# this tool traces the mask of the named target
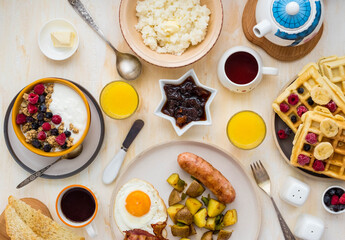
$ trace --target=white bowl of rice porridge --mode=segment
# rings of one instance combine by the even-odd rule
[[[139,0],[135,1],[131,0],[122,0],[121,2],[119,15],[121,31],[127,43],[136,54],[149,63],[159,66],[172,68],[186,66],[199,60],[209,52],[216,42],[221,32],[223,20],[222,0]]]

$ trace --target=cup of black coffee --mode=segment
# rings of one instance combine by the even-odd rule
[[[80,228],[85,227],[89,236],[93,237],[97,236],[96,228],[93,226],[92,222],[96,216],[98,209],[98,204],[97,199],[94,193],[88,188],[82,185],[72,185],[63,189],[59,194],[56,201],[56,208],[57,214],[61,221],[67,225],[74,228]]]

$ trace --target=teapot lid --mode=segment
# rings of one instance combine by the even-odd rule
[[[311,7],[310,0],[274,0],[273,2],[272,9],[273,17],[278,24],[285,28],[290,29],[295,29],[300,27],[306,24],[311,15]]]

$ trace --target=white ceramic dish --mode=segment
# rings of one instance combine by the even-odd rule
[[[162,96],[161,100],[158,106],[155,111],[155,115],[161,117],[170,121],[172,125],[178,136],[180,136],[184,134],[190,128],[195,125],[211,125],[212,123],[210,111],[210,105],[214,98],[217,92],[217,90],[206,86],[200,83],[199,79],[198,78],[193,69],[191,69],[181,77],[177,80],[173,79],[163,79],[159,80],[160,88]],[[162,114],[162,109],[167,100],[167,98],[164,90],[164,86],[167,84],[179,85],[180,84],[184,81],[191,76],[194,80],[196,85],[205,89],[206,90],[207,90],[212,93],[211,94],[205,105],[206,120],[202,121],[193,121],[189,123],[182,128],[179,128],[176,124],[176,119],[163,113]]]
[[[38,40],[38,44],[40,49],[45,56],[53,60],[64,60],[72,56],[76,51],[79,45],[79,36],[77,31],[74,25],[70,22],[64,19],[58,19],[60,18],[51,20],[44,25],[41,30],[39,34]],[[55,48],[51,39],[51,33],[57,31],[71,31],[75,33],[74,45],[70,48]]]
[[[326,192],[332,188],[339,188],[344,190],[345,192],[345,189],[343,187],[339,186],[338,186],[334,185],[336,186],[331,186],[329,187],[323,192],[321,200],[322,204],[322,205],[326,211],[332,214],[337,214],[335,215],[345,213],[345,209],[341,211],[335,212],[330,210],[325,204],[323,200],[326,193]]]
[[[121,187],[130,180],[134,178],[138,178],[150,182],[158,191],[167,206],[168,200],[172,187],[167,183],[166,179],[173,173],[178,173],[181,178],[189,184],[192,182],[191,176],[181,169],[177,162],[177,158],[178,154],[188,151],[196,154],[202,157],[209,162],[223,174],[231,183],[236,191],[236,198],[234,202],[228,205],[225,211],[229,209],[237,209],[238,221],[235,225],[224,228],[230,230],[234,230],[230,240],[248,240],[257,239],[260,231],[261,219],[261,209],[259,200],[257,196],[257,189],[254,185],[253,179],[247,175],[240,163],[234,157],[217,147],[200,142],[188,141],[175,141],[156,146],[149,149],[138,155],[122,172],[118,178],[115,185],[110,204],[110,224],[114,239],[120,240],[125,238],[119,230],[114,219],[114,204],[117,193]],[[176,240],[181,238],[172,236],[169,225],[174,225],[169,217],[166,229],[168,234],[167,239]],[[205,229],[197,229],[197,234],[187,238],[193,240],[200,239]],[[202,196],[206,196],[211,192],[207,189]]]

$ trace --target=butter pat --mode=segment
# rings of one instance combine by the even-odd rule
[[[73,32],[52,32],[51,35],[51,39],[53,43],[54,47],[61,48],[65,47],[69,47],[69,48],[73,47],[74,43],[75,33]]]
[[[172,34],[178,32],[180,28],[179,24],[175,21],[167,21],[162,24],[162,30],[167,34]]]

